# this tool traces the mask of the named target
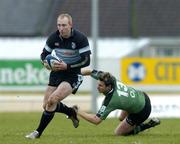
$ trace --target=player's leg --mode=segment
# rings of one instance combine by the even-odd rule
[[[43,132],[44,130],[47,126],[54,116],[54,112],[49,112],[45,110],[45,109],[47,102],[47,101],[49,97],[56,89],[56,87],[48,86],[45,92],[45,94],[43,104],[44,112],[43,112],[40,120],[39,125],[37,129],[31,133],[27,135],[26,134],[26,138],[31,139],[39,138]]]
[[[138,126],[136,126],[134,131],[137,133],[141,132],[145,130],[156,126],[160,124],[160,120],[157,118],[150,119],[149,122],[145,123],[143,122],[147,119],[148,119],[149,116],[151,112],[151,103],[149,98],[147,94],[145,93],[144,92],[145,100],[145,105],[143,109],[136,115],[136,125]]]
[[[76,129],[79,125],[79,120],[77,116],[77,112],[76,112],[75,108],[66,106],[66,105],[61,102],[58,102],[55,112],[63,113],[66,114],[68,119],[72,120],[73,125]]]
[[[117,127],[114,132],[115,134],[115,135],[119,136],[120,135],[126,135],[130,132],[136,127],[131,125],[125,120],[127,119],[124,119]]]
[[[74,76],[68,76],[63,79],[65,80],[61,82],[57,88],[51,95],[48,100],[47,107],[46,105],[46,110],[50,111],[54,111],[64,113],[69,116],[71,116],[71,114],[72,108],[68,108],[64,103],[63,105],[61,101],[65,98],[72,93],[75,94],[81,84],[83,80],[81,75],[76,75]]]
[[[127,119],[127,121],[129,121],[135,124],[136,126],[132,131],[128,133],[128,135],[133,134],[138,134],[138,133],[150,128],[154,127],[160,124],[160,120],[156,118],[150,119],[150,121],[146,123],[143,122],[146,120],[147,120],[151,112],[151,105],[149,97],[145,94],[145,105],[143,109],[138,113],[134,114],[130,114]]]
[[[61,83],[57,89],[53,94],[55,95],[52,100],[52,101],[56,101],[57,98],[59,102],[58,102],[56,107],[55,112],[58,112],[63,113],[67,115],[69,119],[71,119],[73,123],[73,125],[76,129],[79,125],[79,119],[78,121],[76,110],[75,112],[74,108],[69,107],[62,103],[61,100],[64,99],[64,98],[72,93],[76,93],[75,92],[79,86],[80,84],[81,83],[76,83],[79,85],[77,85],[73,82],[71,81],[69,82],[65,82],[65,81]],[[72,85],[69,84],[71,83]],[[71,86],[73,85],[74,87]]]
[[[43,132],[52,119],[53,119],[55,112],[60,112],[64,113],[68,115],[72,115],[72,108],[69,108],[58,101],[60,101],[62,100],[70,94],[72,93],[72,88],[70,84],[66,82],[63,82],[56,88],[49,86],[48,86],[44,100],[45,108],[45,110],[42,115],[41,118],[38,128],[33,132],[29,135],[25,137],[33,139],[41,136]],[[50,95],[50,96],[47,95],[51,94]]]
[[[50,122],[54,116],[55,111],[56,112],[59,112],[64,113],[69,116],[69,117],[72,121],[75,128],[77,128],[79,124],[79,120],[78,120],[76,111],[72,108],[70,108],[60,102],[62,100],[66,97],[72,93],[76,94],[75,93],[82,82],[82,77],[81,75],[74,78],[67,79],[68,82],[61,82],[57,88],[56,87],[48,86],[44,99],[44,102],[43,107],[45,110],[42,115],[39,126],[38,127],[36,130],[28,135],[26,135],[26,138],[34,139],[35,138],[40,137],[42,133],[47,126]],[[52,83],[54,80],[55,79],[51,79]]]
[[[67,96],[72,93],[72,89],[69,83],[65,82],[63,82],[56,88],[49,86],[48,87],[46,91],[45,98],[44,97],[45,110],[42,115],[41,118],[38,128],[37,127],[36,131],[35,131],[25,137],[28,138],[33,139],[41,136],[43,132],[47,126],[53,118],[56,111],[66,113],[67,115],[71,115],[72,111],[72,108],[68,108],[68,107],[62,104],[59,106],[58,102],[62,100]],[[50,93],[50,97],[49,95]]]
[[[145,130],[156,126],[160,124],[160,120],[157,118],[153,118],[151,119],[146,123],[141,123],[140,125],[136,126],[135,130],[136,128],[138,130],[139,128],[139,133],[141,130],[141,132]]]
[[[77,118],[77,114],[74,108],[73,107],[71,108],[67,107],[66,105],[61,102],[58,102],[57,107],[55,111],[58,112],[60,112],[66,114],[68,117],[68,119],[72,120],[73,125],[76,129],[79,125],[79,119]],[[83,79],[82,75],[77,75],[70,77],[66,77],[66,81],[62,82],[65,83],[71,84],[70,85],[72,89],[71,93],[74,94],[76,93],[83,80]]]
[[[122,110],[120,116],[119,115],[119,120],[122,121],[127,117],[128,113],[126,111]]]
[[[43,100],[43,108],[45,111],[47,103],[50,96],[57,88],[58,87],[48,86],[45,92],[45,94]]]
[[[62,100],[72,93],[72,89],[71,85],[67,82],[63,81],[58,87],[51,95],[49,98],[46,106],[46,110],[51,111],[59,112],[64,113],[68,115],[70,115],[70,109],[71,109],[73,108],[68,108],[66,105],[61,102]]]
[[[133,135],[138,134],[138,133],[150,128],[154,127],[160,124],[160,120],[157,118],[153,118],[149,120],[150,121],[146,123],[142,123],[136,126],[132,131],[127,134],[128,135]]]

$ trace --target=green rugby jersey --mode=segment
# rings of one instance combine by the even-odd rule
[[[114,87],[109,93],[105,95],[105,98],[100,109],[99,110],[97,114],[97,116],[101,118],[102,119],[106,119],[106,118],[109,114],[111,112],[117,109],[120,109],[128,112],[129,113],[136,113],[141,111],[145,105],[145,98],[143,92],[142,92],[131,87],[127,86],[119,81],[114,77],[115,86]],[[93,78],[98,79],[98,75],[103,71],[99,71],[93,70],[92,74],[91,75]]]

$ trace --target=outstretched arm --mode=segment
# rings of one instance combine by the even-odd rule
[[[94,114],[87,113],[83,111],[82,112],[79,108],[75,109],[77,110],[78,115],[87,121],[93,124],[97,125],[101,123],[103,121],[101,119]]]
[[[84,76],[91,75],[93,70],[89,68],[82,68],[81,70],[81,74]]]
[[[98,80],[100,76],[103,72],[104,71],[100,71],[88,68],[85,68],[81,69],[81,74],[84,76],[88,76],[88,75],[92,77],[97,80]]]

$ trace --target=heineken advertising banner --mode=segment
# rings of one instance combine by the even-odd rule
[[[156,84],[161,85],[179,85],[180,83],[180,58],[123,58],[121,61],[121,80],[127,84],[142,84],[152,85]]]
[[[10,87],[16,89],[16,88],[21,89],[28,89],[34,87],[38,88],[39,87],[45,87],[43,86],[47,85],[49,71],[44,68],[40,61],[41,60],[0,60],[0,90],[3,90],[4,88],[8,88]]]

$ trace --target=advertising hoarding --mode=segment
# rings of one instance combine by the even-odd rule
[[[180,83],[180,58],[125,58],[121,59],[121,81],[127,84],[152,84],[164,85],[165,84],[179,85]]]

